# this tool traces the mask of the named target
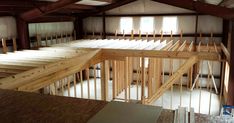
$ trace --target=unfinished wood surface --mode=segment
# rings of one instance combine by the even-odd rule
[[[12,40],[13,40],[13,51],[17,51],[17,44],[15,36]]]
[[[2,51],[3,53],[7,53],[8,51],[8,49],[6,43],[6,39],[4,38],[2,38]]]
[[[97,81],[96,77],[97,77],[96,69],[97,67],[95,63],[94,68],[94,89],[95,99],[97,99]]]
[[[147,100],[147,103],[151,103],[155,100],[159,98],[163,93],[175,83],[175,81],[179,79],[184,73],[188,71],[188,69],[196,63],[198,62],[198,58],[197,56],[193,56],[185,62],[170,78],[163,84],[160,88],[151,98]]]
[[[93,59],[99,59],[100,56],[96,56],[99,52],[99,50],[95,50],[97,51],[90,52],[79,57],[72,58],[68,60],[64,60],[53,63],[37,68],[18,74],[12,77],[5,78],[0,80],[1,85],[0,88],[4,88],[13,89],[20,86],[24,86],[26,84],[35,84],[35,81],[39,82],[41,82],[36,84],[48,83],[51,81],[55,81],[65,77],[69,75],[73,74],[80,70],[84,66],[90,64],[96,60]],[[78,65],[77,62],[77,61],[80,61]],[[46,78],[50,79],[48,80],[44,79]],[[34,80],[33,82],[31,81]]]
[[[105,61],[101,62],[101,99],[103,100],[107,100],[108,98],[108,88],[109,74],[109,66],[108,61]]]

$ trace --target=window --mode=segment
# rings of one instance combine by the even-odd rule
[[[120,29],[122,33],[123,29],[125,33],[131,33],[131,31],[133,28],[133,19],[130,17],[123,17],[122,19],[121,17],[120,24]]]
[[[177,21],[177,17],[163,17],[163,25],[162,29],[164,34],[170,34],[172,30],[173,35],[174,34],[178,32]]]
[[[140,25],[140,29],[142,33],[148,33],[146,32],[150,33],[153,33],[154,22],[154,18],[152,17],[142,17],[141,20]]]

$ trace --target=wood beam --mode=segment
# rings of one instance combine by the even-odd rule
[[[102,49],[102,59],[116,60],[125,58],[126,57],[147,57],[164,58],[172,58],[183,59],[187,59],[194,55],[198,55],[199,60],[219,60],[219,54],[215,53],[202,52],[196,53],[198,52],[190,52],[182,51],[184,52],[178,51],[163,51],[151,50],[147,51],[137,50],[113,49]]]
[[[64,7],[72,4],[81,0],[57,0],[59,1],[46,5],[36,8],[33,9],[21,14],[20,17],[26,21],[28,21],[36,18],[50,13],[60,9]]]
[[[174,73],[173,74],[159,89],[152,97],[146,100],[147,103],[151,103],[156,100],[161,96],[162,96],[163,93],[171,87],[172,87],[172,86],[176,81],[180,79],[182,75],[186,73],[193,65],[199,61],[199,60],[198,56],[192,56]]]
[[[29,23],[38,23],[41,22],[39,23],[46,22],[58,22],[71,21],[75,21],[75,18],[74,17],[66,16],[42,16],[44,17],[39,17],[35,19],[29,21]]]
[[[206,3],[200,2],[201,1],[185,0],[172,0],[174,1],[168,0],[154,0],[152,1],[163,3],[174,6],[187,9],[195,11],[200,13],[207,14],[219,17],[226,19],[234,19],[234,10],[227,8],[219,6]]]

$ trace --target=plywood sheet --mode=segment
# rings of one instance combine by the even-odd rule
[[[87,122],[90,123],[155,123],[160,115],[161,113],[162,108],[160,107],[152,106],[137,104],[130,103],[116,102],[111,102],[108,104],[100,111],[93,117]]]

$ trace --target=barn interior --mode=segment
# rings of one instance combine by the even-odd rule
[[[55,122],[104,123],[140,123],[144,122],[151,123],[195,123],[220,122],[224,120],[234,121],[234,70],[231,69],[234,62],[232,55],[234,51],[232,40],[234,40],[234,0],[228,0],[109,0],[26,0],[22,1],[14,0],[0,0],[0,36],[1,40],[0,49],[0,121],[8,123],[15,122],[29,123],[34,122]],[[225,108],[230,108],[230,112],[226,112]]]

